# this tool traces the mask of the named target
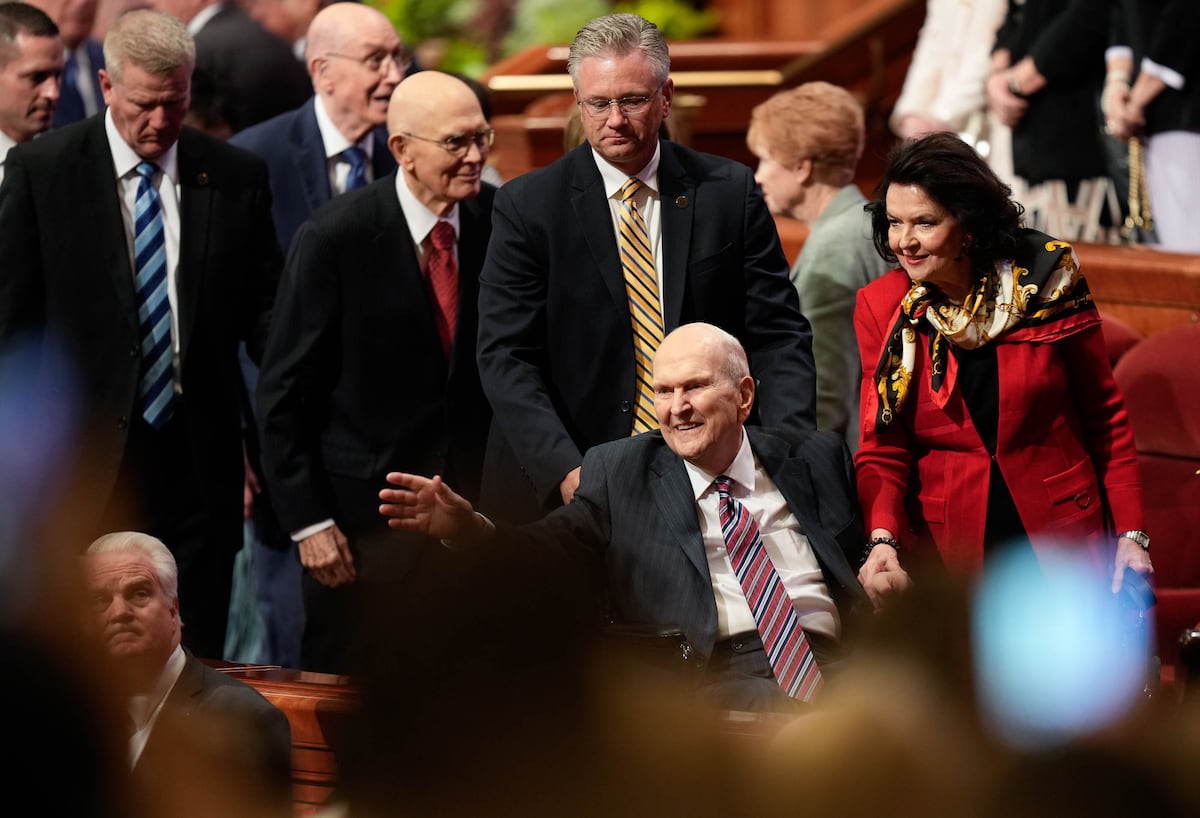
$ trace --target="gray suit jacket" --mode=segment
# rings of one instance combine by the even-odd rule
[[[556,547],[580,547],[603,567],[609,617],[616,623],[682,628],[696,652],[709,657],[717,638],[717,610],[695,504],[683,461],[668,448],[660,432],[652,432],[594,447],[584,457],[581,485],[573,501],[522,531]],[[856,577],[856,565],[865,541],[858,508],[851,458],[839,436],[823,432],[801,433],[794,444],[766,431],[748,428],[751,448],[780,490],[809,540],[842,618],[844,633],[870,604]]]

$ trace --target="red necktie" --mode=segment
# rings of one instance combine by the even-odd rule
[[[458,271],[454,254],[455,242],[455,231],[449,222],[439,220],[431,231],[427,270],[435,302],[435,321],[445,354],[449,356],[453,343],[457,319]]]
[[[767,655],[777,681],[789,696],[808,702],[822,686],[823,679],[812,652],[811,646],[787,594],[765,548],[757,525],[743,504],[731,496],[731,479],[722,474],[714,482],[719,494],[719,517],[731,564],[742,586],[756,623]]]

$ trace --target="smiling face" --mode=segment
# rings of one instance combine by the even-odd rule
[[[674,453],[711,474],[718,474],[726,468],[736,455],[742,439],[742,425],[750,413],[754,397],[754,381],[749,375],[734,376],[730,355],[740,353],[704,325],[686,325],[667,335],[654,358],[653,381],[656,413],[664,439]]]
[[[161,668],[180,641],[181,631],[178,600],[171,600],[163,588],[149,558],[139,553],[115,551],[88,555],[85,560],[87,588],[91,617],[90,624],[109,656],[129,665],[145,668],[147,673]]]
[[[933,199],[917,184],[893,184],[887,189],[886,200],[889,246],[896,255],[901,266],[913,281],[935,285],[950,297],[960,301],[968,292],[972,282],[971,263],[964,253],[966,233],[955,217]]]
[[[308,52],[309,66],[315,88],[335,126],[350,142],[357,142],[371,129],[386,122],[391,95],[403,78],[408,63],[401,40],[387,17],[370,6],[356,3],[337,3],[321,11],[309,31]]]
[[[673,94],[673,83],[669,78],[660,88],[650,59],[638,50],[621,56],[609,55],[586,57],[580,61],[575,80],[576,99],[601,101],[631,97],[650,97],[647,109],[635,114],[622,113],[618,105],[610,105],[604,116],[594,116],[584,107],[581,111],[581,124],[588,142],[607,162],[630,176],[639,172],[652,158],[658,142],[660,126],[669,113]]]
[[[118,81],[114,81],[107,71],[101,70],[99,74],[104,100],[111,110],[114,126],[126,143],[143,159],[156,160],[178,140],[188,111],[192,68],[186,65],[166,74],[151,74],[133,63],[125,66]]]
[[[15,55],[0,67],[0,129],[17,143],[22,143],[49,129],[53,112],[59,98],[60,82],[64,64],[62,41],[57,37],[37,36],[20,32],[15,39]]]

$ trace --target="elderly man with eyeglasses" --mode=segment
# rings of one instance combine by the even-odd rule
[[[494,233],[480,281],[480,330],[478,356],[482,381],[495,415],[484,473],[483,508],[512,520],[532,520],[571,500],[579,483],[583,452],[598,444],[657,428],[648,368],[659,341],[677,325],[698,321],[714,324],[737,337],[746,350],[759,390],[751,421],[795,433],[815,426],[815,381],[809,325],[801,314],[775,227],[749,168],[737,162],[700,153],[659,137],[659,127],[670,112],[674,93],[667,43],[654,24],[632,13],[595,18],[576,34],[567,60],[587,142],[551,165],[505,183],[496,197]]]
[[[376,509],[387,471],[398,469],[425,474],[453,472],[468,496],[476,496],[490,414],[475,364],[478,276],[491,232],[491,206],[496,190],[480,180],[494,135],[471,88],[456,77],[424,70],[401,81],[388,107],[388,146],[399,169],[363,188],[335,198],[303,224],[293,240],[278,296],[257,393],[265,480],[282,525],[296,543],[302,564],[305,623],[300,666],[308,671],[353,672],[373,630],[359,622],[358,612],[373,595],[421,593],[420,564],[442,550],[422,536],[390,530]]]

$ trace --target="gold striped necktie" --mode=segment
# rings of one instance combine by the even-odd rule
[[[652,384],[652,366],[655,353],[663,339],[664,333],[661,304],[653,255],[646,226],[634,200],[644,184],[638,179],[628,179],[619,190],[621,205],[618,220],[618,244],[630,310],[635,366],[635,408],[632,429],[632,435],[658,428],[654,405],[654,392]]]

